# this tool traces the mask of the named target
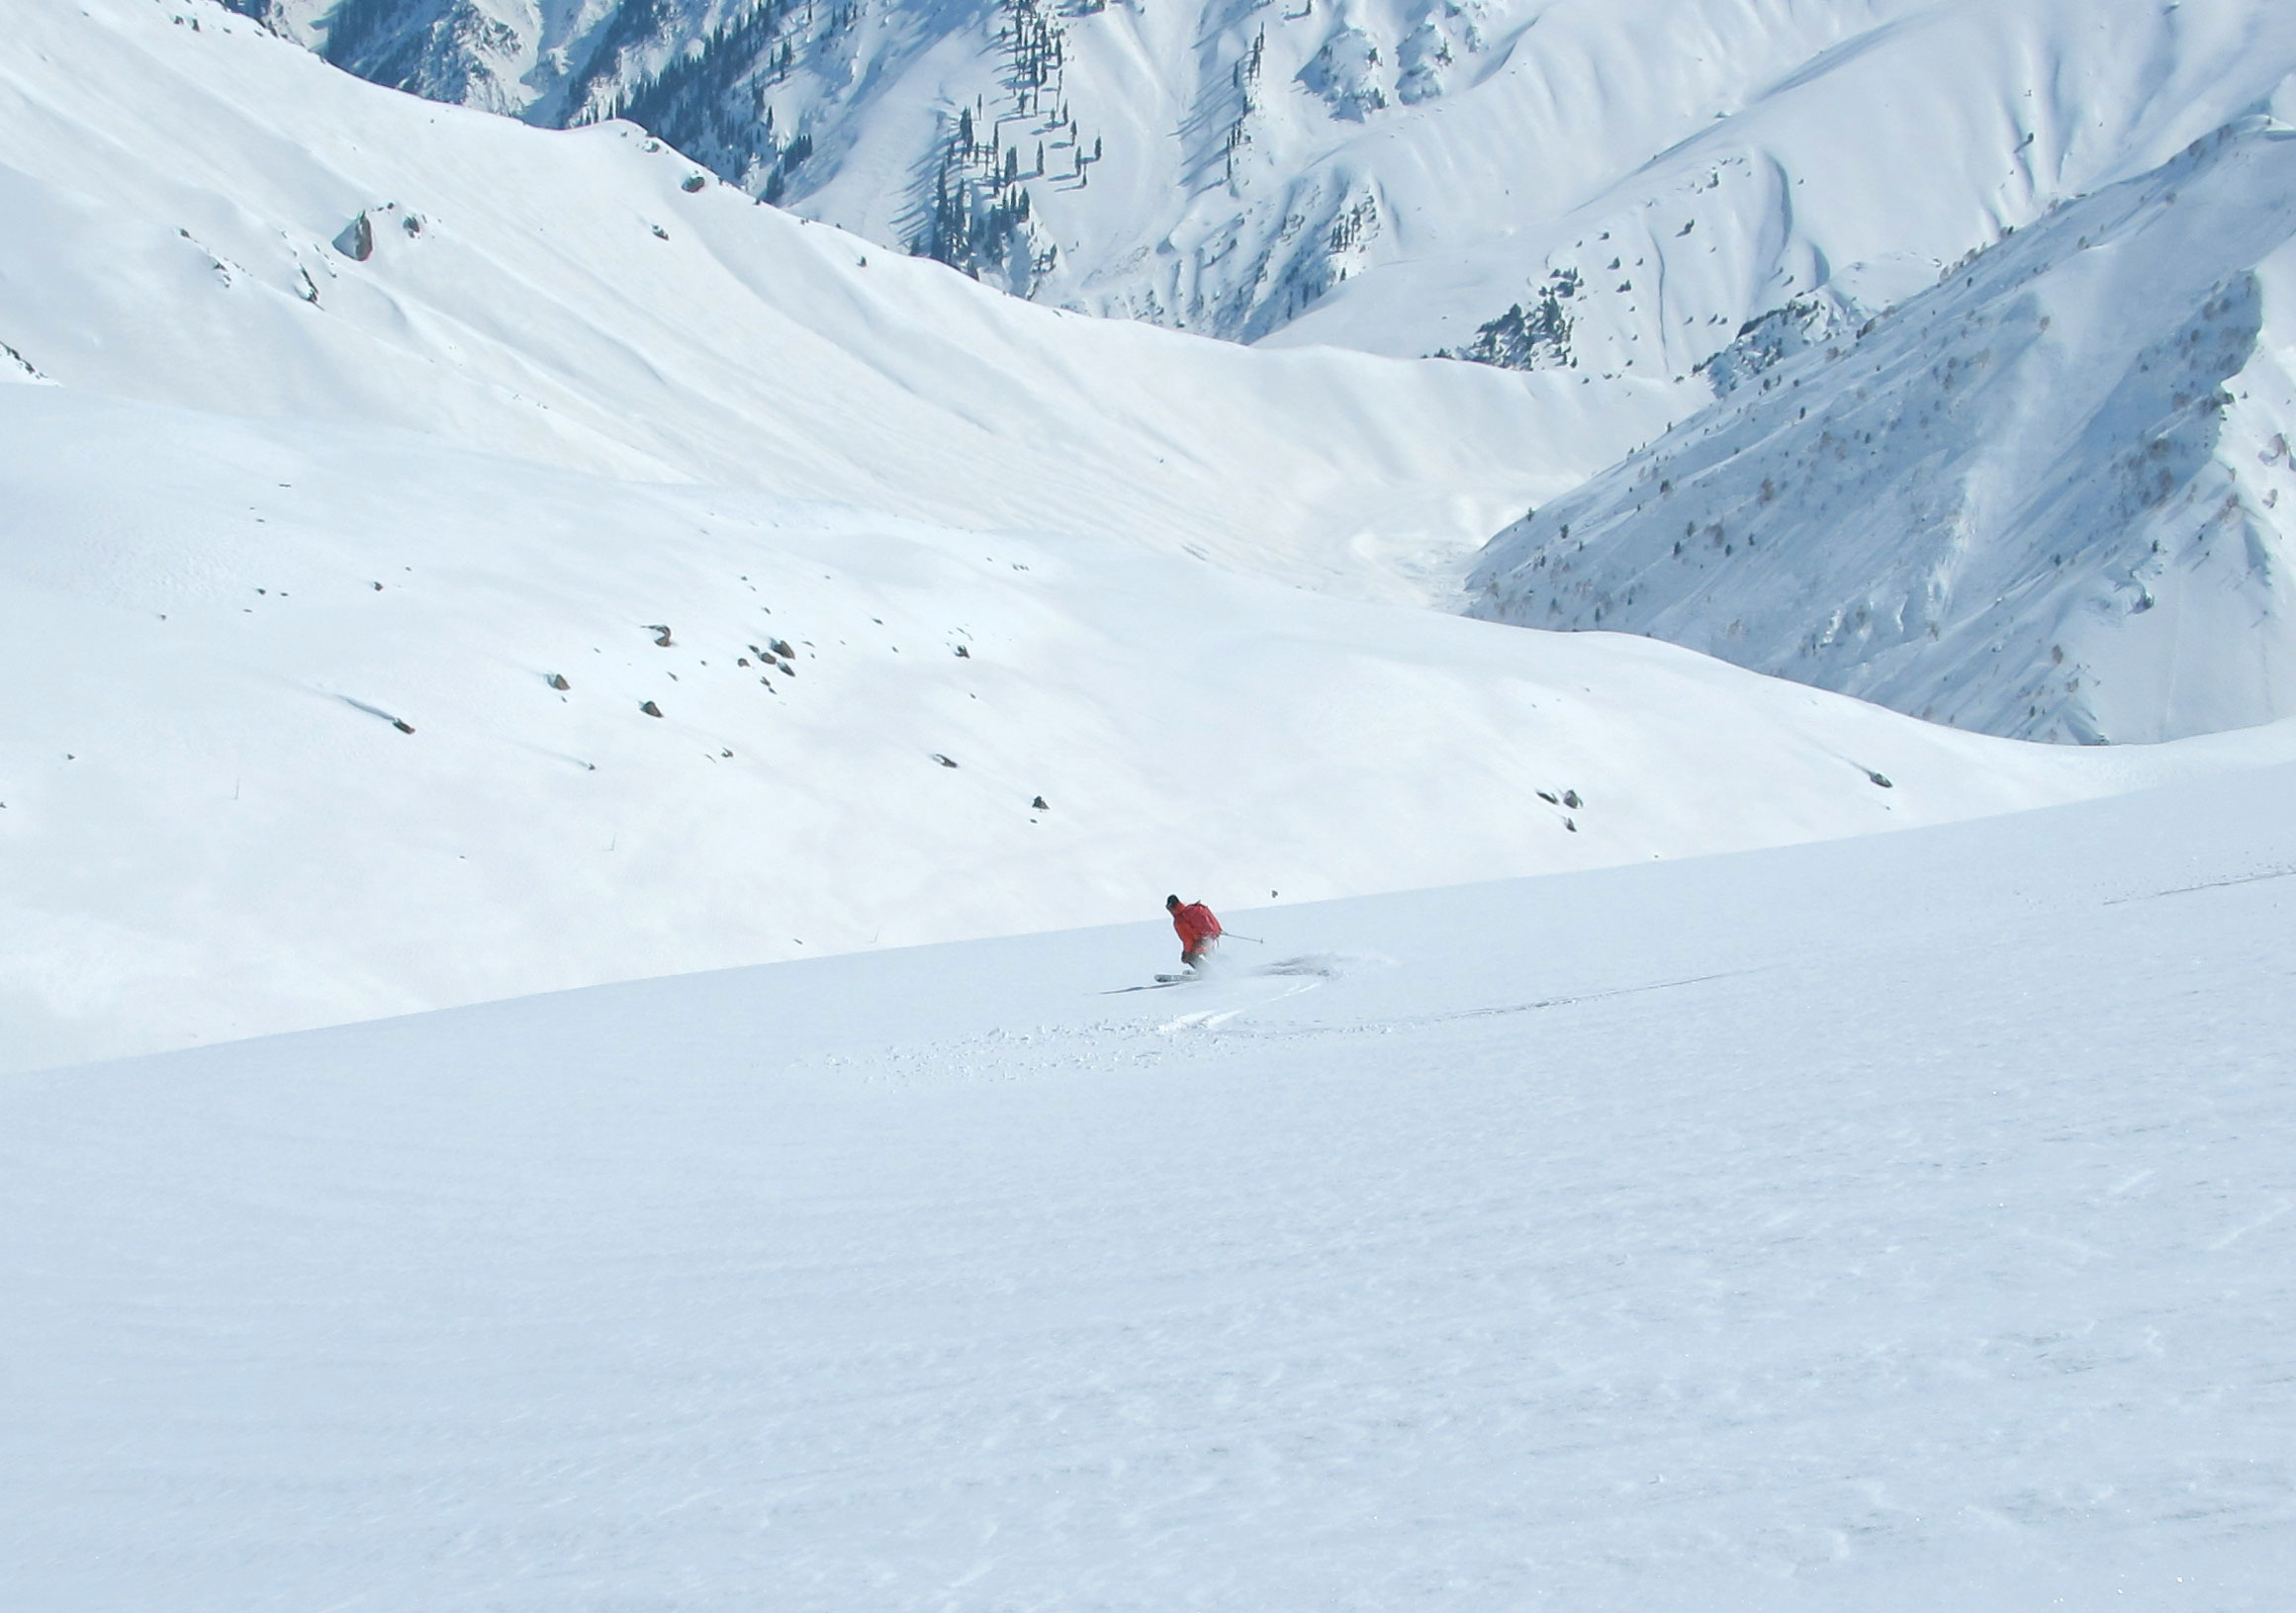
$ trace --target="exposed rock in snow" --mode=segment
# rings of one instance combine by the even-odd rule
[[[1389,105],[1380,84],[1378,70],[1383,64],[1382,51],[1362,28],[1347,26],[1335,30],[1297,75],[1302,86],[1325,102],[1334,118],[1358,123]]]
[[[48,381],[36,366],[14,347],[0,342],[0,382],[45,384]]]
[[[365,262],[372,257],[374,249],[374,233],[371,221],[367,213],[361,212],[335,235],[331,243],[335,249],[354,261]]]
[[[1828,342],[1859,322],[1854,312],[1841,309],[1829,295],[1796,298],[1743,325],[1729,345],[1702,359],[1695,369],[1711,383],[1716,395],[1726,397],[1746,383],[1766,373],[1787,358]]]
[[[69,388],[0,387],[0,681],[18,700],[0,739],[0,1067],[105,1055],[679,970],[861,948],[1129,918],[1175,882],[1308,899],[1854,834],[2096,794],[2209,765],[2210,752],[2059,751],[1955,733],[1634,638],[1518,633],[1418,607],[1360,605],[1244,579],[1112,537],[968,533],[719,488],[610,482],[392,434],[134,405]],[[984,654],[917,654],[961,631]],[[644,618],[678,624],[669,648],[632,629]],[[774,651],[772,684],[740,660]]]
[[[1574,270],[1552,271],[1540,294],[1527,311],[1520,302],[1477,329],[1475,340],[1455,351],[1445,350],[1435,355],[1519,370],[1564,368],[1574,363],[1571,342],[1572,319],[1569,306],[1583,288],[1580,275]]]

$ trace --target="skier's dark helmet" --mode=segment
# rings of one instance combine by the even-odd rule
[[[1175,911],[1181,904],[1177,894],[1167,896],[1166,904],[1167,911]]]

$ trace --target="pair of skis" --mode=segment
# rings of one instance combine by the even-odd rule
[[[1155,974],[1150,983],[1104,991],[1103,996],[1170,987],[1205,978],[1202,972],[1192,969],[1180,972]],[[1237,936],[1231,931],[1224,936],[1237,940],[1249,941],[1256,945],[1265,943],[1255,938]]]

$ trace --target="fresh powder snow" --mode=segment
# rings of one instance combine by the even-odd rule
[[[2296,863],[2285,766],[2115,800],[1819,846],[1249,913],[1229,887],[1189,884],[1231,922],[1224,975],[1139,992],[1175,944],[1161,923],[775,966],[515,1002],[0,1082],[0,1575],[26,1608],[1004,1609],[2278,1608],[2296,1550],[2289,956]]]

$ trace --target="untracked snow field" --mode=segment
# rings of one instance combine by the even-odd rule
[[[1222,977],[1142,991],[1172,946],[1151,925],[817,960],[566,994],[0,1081],[0,1578],[14,1607],[84,1610],[1103,1609],[2283,1607],[2296,1559],[2296,1082],[2289,1059],[2296,769],[2280,767],[2102,801],[1890,836],[1246,914]]]

